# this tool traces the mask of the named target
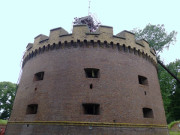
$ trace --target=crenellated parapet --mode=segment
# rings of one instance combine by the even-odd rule
[[[26,48],[26,52],[23,58],[23,65],[30,59],[38,54],[42,53],[48,50],[76,47],[90,47],[88,46],[96,47],[111,48],[130,53],[133,53],[143,57],[152,62],[156,65],[157,62],[156,59],[155,51],[149,47],[149,46],[148,42],[142,39],[143,40],[135,40],[135,34],[125,30],[121,32],[116,35],[113,35],[113,28],[108,26],[101,26],[94,32],[93,33],[89,31],[88,27],[85,25],[74,25],[72,33],[69,34],[67,31],[60,27],[59,28],[51,29],[50,32],[49,36],[48,36],[41,34],[34,38],[34,43],[29,43]]]

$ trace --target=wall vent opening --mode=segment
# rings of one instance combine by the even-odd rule
[[[44,76],[44,72],[39,72],[34,75],[34,79],[32,80],[37,81],[43,80]]]
[[[148,81],[146,77],[138,75],[139,84],[144,85],[148,85]]]
[[[85,68],[84,70],[87,78],[99,78],[99,69],[93,68]]]
[[[99,115],[100,113],[100,104],[86,103],[84,104],[82,104],[84,112],[84,114],[89,115]]]
[[[148,108],[143,108],[143,114],[144,118],[153,118],[154,116],[153,117],[153,113],[152,109]]]
[[[31,104],[27,106],[26,114],[36,114],[37,113],[38,105],[39,104]]]

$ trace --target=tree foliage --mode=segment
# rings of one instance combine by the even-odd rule
[[[171,117],[173,121],[176,120],[180,120],[180,84],[178,83],[177,83],[175,92],[173,94],[171,98],[171,100],[172,100],[170,105],[171,109]]]
[[[159,65],[158,66],[158,74],[161,90],[163,100],[164,104],[165,111],[166,113],[167,121],[168,123],[175,120],[180,120],[180,88],[178,82],[165,70]],[[175,75],[178,76],[180,73],[180,60],[176,60],[175,62],[172,62],[165,66]]]
[[[180,120],[180,83],[176,81],[175,82],[174,88],[173,90],[170,98],[171,100],[170,106],[169,107],[170,113],[170,117],[171,121],[178,120]],[[176,60],[175,62],[171,63],[170,64],[171,67],[170,68],[174,70],[174,74],[180,79],[180,60]]]
[[[12,110],[13,102],[15,97],[16,89],[16,84],[9,82],[0,82],[0,119],[5,119],[9,118],[11,110]]]
[[[139,39],[144,39],[149,42],[150,47],[154,48],[156,51],[156,53],[163,52],[161,51],[165,48],[167,48],[176,41],[176,37],[177,33],[176,31],[173,31],[168,34],[165,29],[163,24],[161,25],[157,24],[159,25],[154,25],[148,24],[145,28],[141,30],[142,29],[137,29],[137,28],[132,31],[133,32],[135,33],[136,37],[139,41]]]

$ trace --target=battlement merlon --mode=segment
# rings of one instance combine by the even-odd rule
[[[70,35],[67,31],[60,27],[59,28],[51,29],[50,32],[49,37],[45,35],[41,34],[36,37],[35,36],[34,44],[31,44],[27,46],[25,56],[26,56],[33,51],[42,47],[45,46],[61,43],[75,41],[73,42],[77,42],[77,40],[80,40],[82,42],[85,40],[89,41],[94,40],[94,42],[98,42],[98,41],[102,42],[102,43],[106,41],[108,43],[118,44],[121,46],[125,45],[126,47],[130,47],[133,49],[135,49],[146,55],[151,57],[156,63],[156,56],[154,50],[151,50],[147,41],[143,40],[135,40],[135,34],[126,30],[125,30],[121,32],[116,35],[113,35],[113,27],[107,26],[99,26],[99,28],[94,32],[90,32],[89,27],[88,29],[87,25],[74,25],[73,28],[72,32]]]
[[[52,29],[50,30],[49,39],[51,45],[52,43],[53,45],[54,41],[58,41],[60,36],[64,35],[68,35],[68,32],[61,27],[57,27],[59,28]]]
[[[48,39],[49,37],[45,35],[41,34],[37,36],[34,38],[34,45],[38,45],[40,41]]]
[[[29,50],[33,47],[33,43],[28,43],[28,44],[26,47],[27,52]]]

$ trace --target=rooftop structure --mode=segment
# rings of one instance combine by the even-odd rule
[[[76,20],[72,23],[75,25],[87,25],[89,29],[90,32],[93,32],[97,30],[100,25],[100,22],[99,22],[91,15],[88,16],[79,18],[75,17],[77,18],[73,18]]]

